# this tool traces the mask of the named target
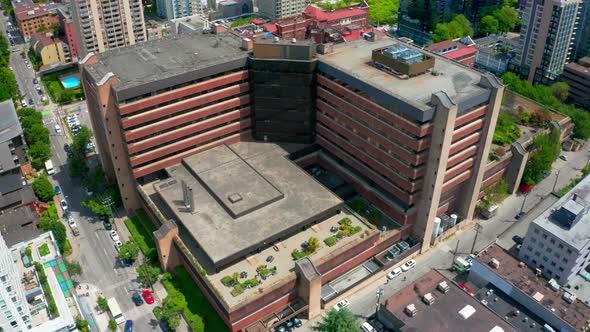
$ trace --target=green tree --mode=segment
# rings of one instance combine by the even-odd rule
[[[35,123],[30,127],[24,129],[25,139],[26,137],[27,142],[31,142],[33,144],[36,142],[40,141],[46,144],[50,144],[49,135],[49,130],[41,123]]]
[[[497,34],[499,31],[499,23],[497,19],[493,16],[489,15],[483,17],[478,26],[478,33],[481,35]]]
[[[66,267],[70,276],[77,275],[81,275],[82,273],[82,269],[81,265],[77,262],[71,262],[67,260],[65,260]]]
[[[519,0],[504,0],[504,6],[510,7],[513,8],[518,9],[518,6]]]
[[[437,24],[434,32],[432,36],[432,39],[434,43],[452,39],[450,30],[449,29],[448,25],[444,23],[439,23],[441,24]]]
[[[48,29],[45,25],[41,25],[37,30],[37,32],[44,32],[48,30]]]
[[[89,322],[81,317],[79,316],[77,316],[75,321],[76,325],[76,328],[81,332],[90,332]]]
[[[51,183],[46,176],[41,176],[34,180],[32,186],[36,196],[43,202],[48,202],[52,200],[56,193],[54,187]]]
[[[137,268],[138,278],[141,283],[146,286],[150,287],[157,281],[161,271],[159,268],[148,263],[144,263]]]
[[[118,331],[118,325],[116,321],[112,319],[110,321],[109,319],[108,328],[112,331]]]
[[[78,155],[74,155],[70,160],[69,165],[69,173],[70,177],[74,177],[75,178],[84,176],[87,172],[88,168],[86,164],[86,162],[84,158]]]
[[[359,332],[359,325],[356,319],[351,311],[346,308],[344,308],[338,311],[334,309],[330,309],[323,318],[316,326],[312,326],[312,330],[318,332]]]
[[[515,116],[507,112],[500,112],[498,118],[493,138],[493,143],[498,145],[511,144],[517,140],[521,135],[521,129],[517,126],[518,120]]]
[[[87,197],[82,203],[83,206],[91,209],[94,214],[100,215],[111,216],[112,214],[112,210],[110,206],[106,205],[104,205],[102,201],[96,196],[92,197]]]
[[[29,155],[31,159],[32,165],[37,169],[41,169],[45,161],[49,160],[51,156],[51,151],[49,145],[41,141],[38,141],[29,147]]]
[[[136,242],[132,239],[122,244],[119,253],[120,260],[121,259],[125,261],[134,261],[139,255],[140,248],[139,247]]]
[[[175,290],[170,293],[163,301],[162,308],[162,319],[166,321],[166,322],[170,328],[175,329],[179,326],[180,320],[180,313],[186,308],[187,304],[186,300],[183,294]]]
[[[566,101],[569,95],[570,88],[568,84],[564,82],[555,82],[557,83],[553,83],[550,87],[552,94],[562,102]]]
[[[53,36],[57,38],[62,36],[62,31],[61,33],[60,25],[55,23],[49,26],[49,29],[51,29],[53,34]]]
[[[437,24],[434,32],[432,38],[434,43],[442,41],[454,39],[464,37],[468,35],[473,36],[473,29],[468,19],[463,15],[457,15],[450,22]]]
[[[108,302],[106,298],[101,296],[100,295],[97,299],[97,305],[98,307],[101,311],[105,311],[109,310]]]
[[[528,161],[523,174],[523,183],[527,185],[534,185],[541,181],[545,172],[551,170],[552,164],[558,157],[561,150],[560,141],[560,133],[559,129],[554,129],[548,134],[542,134],[535,137],[534,142],[535,151],[533,156]]]
[[[308,241],[308,245],[307,250],[308,251],[311,253],[313,253],[317,251],[317,250],[320,246],[320,242],[318,238],[314,237],[310,237]]]
[[[97,167],[96,169],[83,179],[83,184],[86,189],[91,192],[99,192],[99,189],[103,188],[105,187],[103,187],[106,181],[105,174],[101,167]]]
[[[515,9],[508,7],[502,7],[493,12],[493,16],[498,20],[499,24],[499,31],[504,33],[508,32],[513,31],[516,26],[519,20],[517,11]]]
[[[74,137],[72,146],[73,150],[72,150],[75,155],[84,156],[85,156],[86,145],[89,143],[92,136],[92,132],[86,126],[82,125],[80,128],[79,132]]]
[[[399,8],[399,0],[369,0],[368,3],[370,7],[369,17],[371,21],[377,22],[380,24],[386,23],[391,24],[397,22],[397,16]]]
[[[10,69],[6,67],[0,67],[0,102],[10,99],[14,97],[18,94],[18,90],[14,73]]]

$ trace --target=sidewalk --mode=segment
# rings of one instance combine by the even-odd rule
[[[102,296],[102,292],[95,286],[90,284],[80,284],[77,289],[79,304],[85,318],[89,321],[92,331],[108,331],[108,323],[110,319],[108,312],[104,311],[98,311],[97,302],[98,297]],[[86,296],[87,292],[89,296]]]

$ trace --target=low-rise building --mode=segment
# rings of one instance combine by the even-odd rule
[[[569,98],[573,100],[577,104],[590,110],[590,57],[585,57],[574,63],[570,63],[566,65],[562,74],[561,79],[569,85],[570,89],[569,94]]]
[[[41,62],[45,66],[51,66],[67,64],[72,61],[72,59],[68,44],[60,38],[54,36],[52,32],[44,31],[46,32],[37,32],[32,35],[31,40],[31,47]]]
[[[24,38],[28,41],[34,33],[43,27],[48,29],[55,24],[59,24],[59,18],[57,14],[58,4],[51,2],[49,3],[37,3],[21,5],[14,8],[16,21]]]
[[[477,52],[477,48],[475,42],[468,36],[460,39],[443,41],[441,42],[432,44],[426,48],[429,51],[440,55],[444,57],[472,67],[474,64]]]
[[[523,241],[519,257],[530,266],[538,270],[549,279],[553,278],[560,284],[565,285],[577,274],[585,269],[590,260],[590,178],[585,178],[571,190],[532,222]]]
[[[23,132],[12,100],[7,100],[0,103],[0,176],[7,174],[20,174],[20,167],[29,163],[26,147],[24,141]]]
[[[59,17],[60,30],[63,35],[63,39],[68,46],[70,54],[72,61],[78,61],[80,54],[79,37],[76,29],[76,25],[72,18],[71,13],[71,6],[58,8],[57,12]]]
[[[518,40],[505,37],[503,36],[492,35],[475,40],[476,46],[478,50],[475,60],[475,66],[491,72],[497,75],[503,75],[508,69],[508,65],[515,55],[515,50],[518,45]]]
[[[481,250],[477,257],[473,262],[468,277],[469,282],[478,287],[492,289],[497,296],[491,296],[485,301],[494,301],[494,297],[506,297],[509,302],[516,303],[524,308],[523,310],[514,310],[506,317],[513,319],[523,311],[528,315],[532,315],[537,320],[541,320],[543,331],[584,331],[589,327],[588,320],[590,316],[590,306],[576,298],[574,291],[561,289],[554,281],[548,281],[542,277],[542,272],[533,270],[498,245],[494,243]],[[537,328],[542,327],[534,323]]]
[[[416,331],[442,331],[482,332],[487,331],[494,332],[498,331],[513,332],[519,331],[499,316],[498,316],[479,301],[458,286],[455,282],[448,279],[437,271],[431,270],[386,300],[384,305],[380,306],[378,318],[386,327],[395,331],[407,332]]]
[[[174,33],[174,28],[170,21],[146,20],[146,32],[148,40],[152,40],[161,39],[169,36]]]

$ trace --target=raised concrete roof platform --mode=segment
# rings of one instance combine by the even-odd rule
[[[292,162],[286,158],[287,152],[276,144],[253,142],[242,142],[228,146],[220,146],[188,158],[181,163],[167,169],[170,179],[157,182],[154,186],[162,200],[173,213],[178,224],[191,235],[216,268],[226,266],[260,249],[264,249],[270,243],[287,237],[301,230],[301,228],[314,222],[320,222],[332,216],[342,205],[342,200],[336,196]],[[193,214],[184,206],[181,181],[185,181],[193,191],[195,206]],[[236,201],[236,197],[243,198]]]
[[[333,75],[360,90],[382,104],[396,108],[402,113],[421,122],[428,121],[433,117],[434,111],[430,104],[432,95],[437,92],[444,92],[458,105],[460,111],[474,106],[489,99],[489,90],[479,85],[482,74],[474,70],[451,61],[441,56],[427,53],[435,58],[435,65],[433,71],[440,74],[436,76],[428,73],[405,79],[399,78],[388,72],[377,68],[372,65],[372,51],[376,49],[403,43],[402,42],[388,37],[384,37],[374,42],[360,40],[342,45],[335,46],[333,52],[322,55],[318,54],[320,71]],[[412,46],[405,44],[408,48],[423,51]],[[334,72],[339,70],[344,76]]]
[[[284,197],[284,195],[252,167],[226,146],[221,146],[184,159],[183,163],[200,181],[203,186],[208,190],[233,218],[240,217],[257,209],[272,203]]]
[[[240,49],[240,38],[228,33],[214,35],[210,34],[193,33],[176,35],[172,37],[159,40],[150,41],[108,51],[98,55],[99,60],[97,64],[89,65],[85,68],[92,76],[97,83],[110,73],[114,74],[120,81],[115,88],[119,100],[123,100],[194,80],[214,74],[218,72],[231,70],[246,64],[247,52]]]

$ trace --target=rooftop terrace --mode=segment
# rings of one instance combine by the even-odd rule
[[[555,291],[551,289],[546,280],[537,276],[534,271],[519,261],[498,245],[493,244],[480,253],[477,259],[503,279],[514,286],[519,289],[551,311],[557,316],[572,326],[578,331],[584,330],[587,325],[587,321],[590,316],[590,307],[579,300],[576,300],[570,304],[563,299],[563,291]],[[488,264],[493,258],[500,262],[498,268],[492,268]]]
[[[474,97],[480,96],[487,100],[488,95],[486,89],[479,85],[482,74],[476,71],[460,65],[442,57],[428,54],[436,58],[433,70],[437,75],[427,73],[406,79],[400,78],[386,71],[377,68],[372,65],[372,50],[402,43],[389,37],[385,37],[375,42],[360,40],[342,45],[335,46],[333,52],[317,56],[320,60],[320,71],[331,71],[325,65],[351,76],[351,78],[363,81],[363,85],[372,87],[402,102],[404,107],[414,110],[408,114],[423,122],[432,118],[432,106],[430,105],[432,94],[440,91],[444,92],[461,107],[461,103]],[[403,44],[411,49],[418,50],[417,48]],[[371,95],[379,99],[385,97]],[[362,87],[355,86],[363,91]]]
[[[87,70],[97,83],[110,72],[115,75],[121,82],[114,88],[120,101],[153,91],[195,80],[222,71],[232,69],[232,63],[237,61],[240,66],[245,65],[247,53],[239,48],[241,44],[239,38],[229,33],[215,34],[191,33],[193,34],[180,34],[158,40],[150,41],[108,51],[98,55],[99,63],[87,66]]]
[[[498,331],[493,329],[497,326],[506,332],[512,332],[517,330],[479,302],[479,301],[462,290],[454,283],[435,270],[432,270],[395,294],[386,301],[385,308],[402,322],[403,326],[399,329],[404,332],[417,331],[450,331],[473,332]],[[458,314],[468,304],[476,310],[469,318],[465,319]],[[416,316],[410,317],[403,310],[410,304],[414,304],[417,311]],[[423,301],[422,296],[429,293],[434,297],[434,304],[428,305]],[[437,285],[444,281],[449,287],[448,292],[443,293],[437,289]]]
[[[277,145],[255,142],[243,142],[227,146],[220,146],[196,155],[184,159],[182,163],[167,169],[171,178],[153,185],[166,207],[180,226],[184,227],[216,267],[225,266],[240,259],[261,247],[267,247],[269,243],[285,238],[315,222],[320,222],[333,215],[344,205],[342,201],[287,158],[286,151]],[[183,205],[182,180],[193,190],[195,205],[193,214]]]

